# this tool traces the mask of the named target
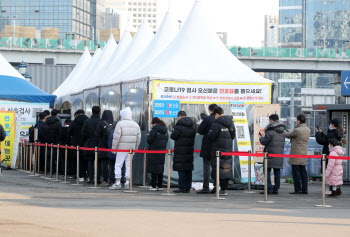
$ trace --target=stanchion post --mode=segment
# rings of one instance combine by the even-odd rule
[[[129,150],[130,160],[130,173],[129,186],[129,190],[125,190],[124,192],[129,193],[135,193],[139,191],[133,191],[133,182],[132,175],[133,175],[132,171],[133,161],[132,163],[133,159],[133,149],[131,149]]]
[[[39,146],[37,147],[38,153],[38,160],[37,165],[38,163],[37,168],[37,173],[40,177],[40,165],[41,151],[41,146]]]
[[[146,152],[147,148],[145,148],[143,149],[145,153],[144,152],[143,167],[143,185],[138,187],[142,188],[147,188],[146,183],[146,162],[147,156]]]
[[[326,154],[323,154],[322,157],[322,205],[315,205],[315,207],[320,207],[329,208],[334,207],[330,205],[326,205],[325,194],[325,173],[326,167],[325,169],[326,165]]]
[[[45,143],[45,154],[44,169],[44,177],[47,177],[47,151],[48,143]]]
[[[21,163],[20,168],[21,166],[21,170],[23,170],[23,143],[20,143],[20,148],[21,158],[20,156],[21,162],[20,160]]]
[[[28,170],[27,169],[27,154],[26,150],[27,148],[26,143],[24,143],[24,171]]]
[[[36,149],[37,147],[35,143],[33,143],[32,147],[33,145],[34,154],[33,165],[32,174],[29,176],[35,176],[36,170],[36,164],[37,154]]]
[[[32,165],[33,151],[33,147],[31,142],[30,144],[30,149],[29,153],[30,151],[29,158],[29,171],[31,174],[32,169]]]
[[[161,195],[168,196],[174,196],[177,194],[171,193],[170,194],[171,178],[171,160],[172,150],[170,149],[168,149],[168,172],[167,176],[168,174],[167,181],[167,193]]]
[[[94,174],[95,172],[94,181],[94,187],[89,187],[91,188],[95,188],[93,189],[100,188],[102,187],[97,187],[97,182],[98,176],[97,172],[98,160],[98,147],[95,147],[95,152],[94,167],[95,165],[94,172],[95,170]]]
[[[65,159],[64,163],[65,161],[65,165],[64,170],[65,168],[64,173],[64,182],[61,183],[70,183],[68,182],[67,181],[67,158],[68,152],[67,145],[65,145]]]
[[[79,171],[80,167],[78,166],[80,165],[79,158],[80,157],[79,152],[80,154],[79,148],[79,144],[76,148],[77,154],[77,170],[76,174],[77,182],[76,184],[71,184],[74,186],[79,185],[83,185],[79,183],[80,174]]]
[[[267,182],[268,176],[268,154],[266,151],[264,154],[264,201],[258,201],[258,203],[273,203],[273,201],[268,201],[268,180]]]
[[[59,145],[60,144],[57,144],[57,148],[56,161],[56,179],[51,181],[58,182],[59,180],[59,151],[60,153],[59,148],[60,150]]]
[[[216,197],[215,199],[219,200],[223,200],[227,199],[225,198],[220,197],[219,193],[220,177],[220,159],[221,153],[220,151],[216,151]]]
[[[50,179],[52,179],[52,168],[53,154],[53,143],[51,143],[51,147],[50,152],[51,152],[50,163]]]
[[[251,156],[248,156],[248,191],[243,192],[245,193],[249,193],[251,194],[256,193],[255,191],[251,191]],[[250,154],[253,152],[250,150],[247,152]]]

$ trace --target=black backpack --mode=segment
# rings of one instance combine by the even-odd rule
[[[35,142],[35,138],[34,133],[35,129],[33,125],[29,128],[29,141],[30,143],[34,143]]]
[[[112,133],[115,127],[115,126],[114,122],[113,124],[108,124],[108,122],[107,121],[103,121],[104,127],[103,141],[104,145],[108,147],[108,142],[110,134]]]
[[[49,144],[54,143],[56,142],[56,138],[57,136],[55,127],[51,127],[46,123],[45,122],[44,129],[44,134],[45,134],[44,136],[45,142]]]

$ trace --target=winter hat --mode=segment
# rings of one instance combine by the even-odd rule
[[[132,117],[132,113],[130,108],[128,107],[120,111],[121,120],[122,119],[130,119],[131,121]]]

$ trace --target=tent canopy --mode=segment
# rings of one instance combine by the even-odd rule
[[[22,75],[10,65],[4,57],[0,53],[0,99],[15,101],[19,101],[41,103],[53,103],[56,97],[47,93],[38,88],[31,83],[24,79]]]
[[[151,63],[143,70],[136,74],[129,76],[126,81],[144,78],[151,78],[182,81],[215,82],[246,83],[272,83],[272,81],[264,78],[253,71],[237,59],[224,45],[220,40],[215,31],[211,29],[208,19],[209,14],[206,14],[203,5],[202,1],[196,1],[189,16],[177,35],[167,48]]]

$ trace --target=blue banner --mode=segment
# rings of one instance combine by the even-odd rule
[[[154,117],[165,118],[177,118],[177,115],[180,110],[180,101],[166,100],[154,100]]]

